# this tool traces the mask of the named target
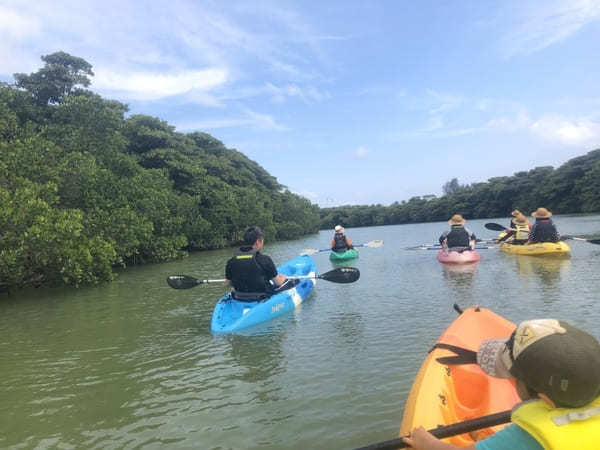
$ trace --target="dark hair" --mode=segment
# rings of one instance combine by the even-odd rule
[[[244,244],[246,245],[253,246],[256,241],[260,239],[264,239],[264,233],[260,227],[253,226],[246,229],[244,233]]]

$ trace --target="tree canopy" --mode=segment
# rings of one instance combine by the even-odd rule
[[[164,261],[181,257],[188,251],[226,247],[240,242],[244,229],[250,225],[262,226],[268,239],[293,239],[319,230],[319,210],[306,199],[290,192],[258,164],[235,149],[226,148],[222,142],[205,133],[178,133],[173,126],[157,118],[144,115],[126,116],[127,106],[117,101],[105,99],[86,89],[93,74],[91,65],[81,58],[60,52],[41,57],[45,64],[39,71],[28,75],[15,73],[15,85],[0,84],[0,201],[3,206],[0,210],[0,290],[28,285],[93,283],[114,278],[114,266]]]

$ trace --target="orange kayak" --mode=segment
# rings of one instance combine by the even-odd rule
[[[427,355],[415,379],[405,406],[404,414],[400,430],[400,436],[406,436],[414,427],[423,426],[428,429],[444,426],[508,410],[521,401],[516,392],[514,380],[495,378],[487,375],[475,363],[450,364],[440,363],[436,359],[442,357],[456,357],[460,352],[434,346],[433,350]],[[472,307],[463,311],[440,337],[436,344],[449,345],[476,352],[481,342],[491,338],[507,338],[517,326],[486,308]],[[506,425],[501,425],[447,438],[445,441],[461,447],[472,445],[476,441],[484,439]]]

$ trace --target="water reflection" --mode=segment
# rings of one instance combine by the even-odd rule
[[[452,298],[461,300],[461,303],[468,304],[474,304],[478,302],[473,297],[473,283],[476,272],[477,272],[478,262],[463,264],[442,264],[443,272],[443,277],[446,283],[448,293]]]
[[[570,258],[560,257],[549,258],[526,256],[516,256],[515,259],[519,274],[525,279],[537,278],[545,288],[549,288],[556,287],[560,282],[562,276],[568,272],[571,262]]]

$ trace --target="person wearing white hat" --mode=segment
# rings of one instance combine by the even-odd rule
[[[335,233],[331,241],[331,249],[335,252],[342,253],[350,249],[354,248],[350,239],[345,234],[345,229],[340,225],[336,225],[334,229]]]
[[[489,339],[481,344],[476,355],[476,362],[485,373],[494,377],[515,379],[517,392],[524,401],[512,408],[511,419],[512,424],[468,448],[478,450],[518,449],[523,450],[543,449],[560,450],[564,449],[593,450],[600,448],[600,344],[594,336],[565,322],[554,319],[539,319],[521,322],[508,339]],[[405,441],[412,449],[451,449],[460,448],[438,440],[423,427],[414,429]]]

